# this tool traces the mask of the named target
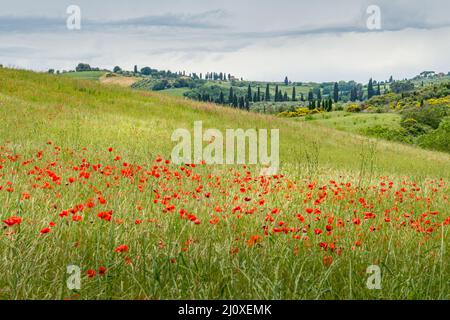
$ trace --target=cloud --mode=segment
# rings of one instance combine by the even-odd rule
[[[11,16],[0,16],[0,32],[4,32],[6,33],[13,32],[17,33],[34,32],[51,32],[63,29],[66,27],[65,20],[60,18],[43,17],[31,16],[27,17]]]
[[[87,31],[103,31],[107,32],[120,28],[125,28],[162,27],[201,29],[218,29],[224,27],[214,22],[228,15],[222,10],[212,10],[195,14],[168,14],[138,17],[114,20],[107,20],[103,21],[97,20],[82,19],[82,30]],[[66,29],[66,21],[67,17],[61,17],[13,16],[0,16],[0,32],[58,32]]]
[[[449,70],[448,59],[450,48],[444,43],[450,34],[450,2],[446,0],[348,0],[344,1],[320,0],[285,0],[271,1],[249,0],[244,2],[236,0],[174,0],[168,1],[146,0],[133,0],[132,5],[119,0],[110,0],[107,5],[87,0],[77,0],[82,10],[82,29],[78,31],[67,31],[65,8],[71,1],[56,5],[54,1],[44,0],[25,6],[17,0],[7,5],[2,12],[9,16],[0,16],[0,60],[5,64],[23,65],[34,69],[56,68],[71,68],[81,61],[108,68],[118,65],[131,69],[134,64],[147,65],[161,69],[188,70],[195,72],[222,70],[256,80],[275,80],[286,75],[301,80],[365,79],[370,75],[381,78],[388,75],[409,76],[421,69]],[[381,10],[381,29],[372,31],[366,28],[367,10],[368,5],[378,5]]]

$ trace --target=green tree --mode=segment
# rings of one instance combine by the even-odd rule
[[[252,92],[250,84],[248,85],[247,98],[248,101],[252,101]]]
[[[369,99],[375,95],[374,89],[373,86],[373,81],[371,77],[368,84],[368,99]]]
[[[284,80],[285,85],[288,86],[289,82],[287,75]]]
[[[247,98],[245,101],[245,109],[248,111],[250,111],[250,102]]]
[[[266,87],[265,97],[265,101],[270,101],[270,88],[268,83]]]
[[[141,69],[141,74],[146,75],[151,75],[152,69],[149,67],[144,67],[142,68]]]
[[[296,94],[296,87],[294,84],[292,92],[292,101],[297,101]]]
[[[335,103],[337,103],[339,100],[339,86],[337,82],[335,82],[333,92],[333,98]]]
[[[317,90],[316,96],[317,94],[317,99],[319,100],[323,100],[322,99],[321,89],[319,87]]]
[[[239,99],[239,107],[240,109],[244,109],[245,107],[245,101],[243,96],[242,95]]]
[[[311,89],[308,93],[308,98],[307,98],[310,103],[314,98],[312,90]]]
[[[233,87],[230,87],[229,93],[228,102],[230,105],[234,103],[234,96],[235,96],[233,91]]]
[[[76,71],[79,72],[87,71],[91,71],[91,68],[89,64],[83,63],[79,63],[76,68]]]
[[[357,91],[356,86],[353,86],[351,89],[350,97],[350,101],[354,102],[355,101],[357,100]]]

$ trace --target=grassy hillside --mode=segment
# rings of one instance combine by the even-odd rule
[[[113,87],[109,88],[93,82],[66,80],[56,76],[0,69],[2,114],[3,125],[0,129],[1,137],[6,141],[16,141],[20,135],[21,144],[20,148],[37,148],[37,144],[52,140],[61,145],[76,147],[90,146],[94,149],[108,147],[112,142],[129,154],[130,160],[141,160],[157,154],[169,156],[173,145],[170,140],[172,132],[178,128],[192,129],[194,120],[203,120],[205,128],[279,128],[281,139],[281,165],[286,168],[305,164],[305,155],[312,142],[320,142],[320,165],[327,168],[343,170],[358,170],[360,166],[359,154],[366,144],[367,140],[359,136],[326,128],[319,128],[307,122],[292,123],[292,121],[194,102],[149,92],[135,92],[131,90]],[[377,171],[386,174],[432,176],[438,177],[450,175],[450,156],[442,153],[430,152],[394,143],[377,142]],[[414,164],[407,160],[415,159]]]
[[[449,210],[450,155],[382,141],[370,141],[358,135],[303,121],[294,121],[205,104],[160,94],[82,80],[0,68],[0,218],[3,228],[0,237],[0,299],[386,299],[450,299],[450,293]],[[173,165],[170,161],[171,135],[176,128],[191,129],[197,120],[202,120],[205,128],[280,128],[281,175],[262,177],[254,166]],[[380,267],[383,283],[375,290],[367,285],[370,266]],[[70,265],[81,271],[81,287],[75,290],[66,285],[71,273]]]

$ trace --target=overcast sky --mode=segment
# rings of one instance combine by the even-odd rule
[[[59,69],[73,69],[76,63],[85,62],[95,66],[112,69],[116,65],[131,70],[134,65],[198,73],[212,71],[231,73],[249,80],[282,80],[287,75],[292,81],[323,81],[354,80],[366,82],[369,77],[385,81],[391,74],[397,79],[413,76],[425,70],[432,70],[446,73],[450,71],[450,0],[317,0],[313,1],[293,0],[137,0],[38,0],[0,0],[0,64],[36,70]],[[66,26],[68,5],[78,5],[81,10],[81,30],[69,30]],[[366,12],[370,4],[380,7],[381,29],[370,30],[365,22],[372,16]]]

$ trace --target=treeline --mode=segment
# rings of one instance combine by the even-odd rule
[[[370,79],[366,88],[364,86],[353,81],[348,82],[322,83],[310,89],[306,96],[302,92],[298,93],[297,84],[290,82],[286,76],[284,83],[284,89],[282,90],[283,85],[266,83],[264,88],[259,85],[256,86],[249,83],[246,90],[241,87],[230,87],[229,92],[225,92],[223,87],[215,85],[205,85],[197,88],[193,88],[192,92],[186,92],[185,96],[189,98],[205,102],[211,102],[236,107],[249,105],[253,103],[266,102],[301,102],[310,109],[321,108],[325,110],[331,110],[333,103],[353,101],[363,101],[388,91],[385,83],[382,84]],[[287,87],[292,90],[289,93]],[[274,86],[274,92],[271,90]]]

